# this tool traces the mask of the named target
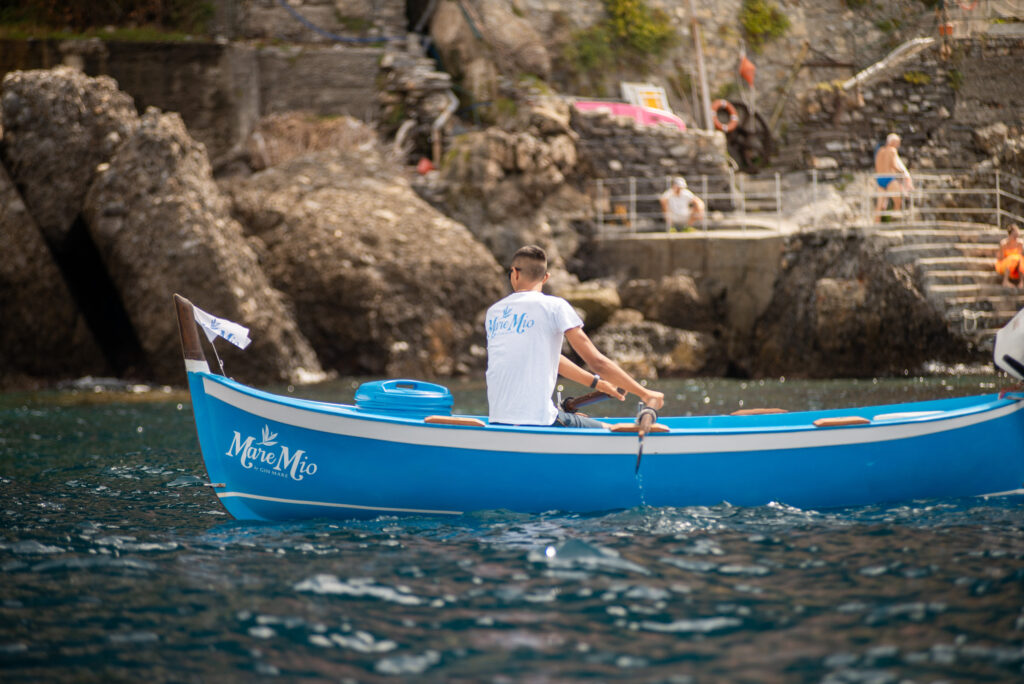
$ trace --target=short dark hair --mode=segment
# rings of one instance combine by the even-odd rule
[[[546,254],[541,247],[534,245],[527,245],[517,250],[513,256],[512,265],[520,270],[529,282],[535,282],[543,279],[547,272],[547,259]]]

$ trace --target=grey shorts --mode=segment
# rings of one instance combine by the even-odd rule
[[[576,428],[603,428],[604,426],[600,421],[573,413],[569,413],[559,409],[556,419],[552,426]]]

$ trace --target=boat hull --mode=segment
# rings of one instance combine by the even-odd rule
[[[380,515],[457,515],[490,508],[533,513],[551,510],[589,512],[633,507],[711,505],[725,501],[745,507],[778,502],[802,508],[828,508],[915,499],[967,496],[1016,489],[1024,482],[1024,457],[997,445],[1020,444],[1024,431],[1024,402],[995,395],[851,410],[740,417],[726,416],[661,419],[671,430],[646,436],[640,476],[634,476],[638,442],[636,434],[557,428],[431,425],[415,418],[397,418],[348,406],[301,400],[269,394],[203,371],[188,373],[201,449],[212,485],[226,510],[237,519],[275,520],[323,517],[376,517]],[[869,416],[870,424],[833,427],[815,427],[814,420],[855,414]]]

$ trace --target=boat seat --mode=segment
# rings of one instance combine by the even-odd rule
[[[481,427],[485,427],[485,423],[481,420],[473,417],[441,415],[432,415],[424,418],[424,423],[466,426]]]
[[[774,408],[753,408],[749,409],[741,409],[733,412],[729,415],[738,416],[776,414],[787,413],[788,411],[784,409]]]
[[[813,424],[818,427],[833,427],[859,425],[869,424],[871,422],[869,419],[857,416],[840,416],[842,417],[820,418],[814,421]]]

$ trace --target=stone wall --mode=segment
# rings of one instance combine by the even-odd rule
[[[660,207],[652,197],[664,191],[669,177],[680,174],[696,187],[696,179],[704,173],[711,178],[709,191],[719,193],[727,191],[729,167],[724,133],[715,131],[711,133],[692,129],[685,131],[666,125],[653,126],[640,124],[629,118],[612,116],[605,110],[582,111],[572,108],[571,126],[577,134],[578,174],[586,179],[602,179],[613,194],[624,193],[629,178],[635,178],[637,194],[649,198],[636,208],[639,213],[658,212]]]
[[[28,41],[0,41],[0,77],[9,71],[48,68],[64,63],[74,64],[88,75],[109,75],[117,81],[121,89],[132,96],[140,113],[150,106],[180,113],[191,134],[205,145],[214,163],[242,144],[261,115],[293,110],[309,110],[321,115],[349,115],[365,120],[374,120],[378,107],[375,98],[378,68],[384,47],[305,44],[281,47],[219,42],[165,43],[107,42],[92,39],[79,41],[36,40]]]
[[[974,142],[975,130],[998,121],[1020,126],[1024,121],[1024,44],[1024,38],[992,38],[953,42],[951,51],[944,51],[941,41],[893,69],[859,91],[823,86],[801,97],[801,119],[792,137],[807,162],[828,168],[864,170],[872,168],[875,149],[891,131],[902,136],[901,155],[911,168],[965,168],[987,156]]]
[[[694,0],[696,16],[690,16],[689,3],[670,0],[646,0],[650,7],[664,12],[675,30],[676,44],[651,71],[647,78],[666,88],[672,108],[690,123],[701,124],[695,106],[699,99],[691,86],[699,80],[691,25],[694,17],[699,24],[710,100],[722,95],[754,107],[768,119],[777,104],[783,106],[783,122],[792,105],[792,94],[811,87],[816,83],[847,78],[880,58],[905,39],[934,32],[934,14],[918,0],[879,0],[851,9],[844,0],[773,0],[789,21],[789,27],[780,38],[767,42],[758,53],[747,45],[739,21],[743,0]],[[548,40],[554,58],[576,31],[595,25],[605,16],[603,3],[595,0],[512,0],[514,4]],[[741,83],[736,72],[744,50],[757,67],[754,90]],[[606,74],[604,96],[618,97],[618,80],[637,80],[637,75],[625,71]]]
[[[329,43],[335,40],[329,34],[353,41],[400,37],[405,35],[405,0],[289,0],[290,11],[282,6],[278,0],[214,0],[218,10],[217,32],[226,37],[237,39],[269,39],[306,43]],[[310,24],[321,31],[310,28]]]
[[[758,319],[766,310],[773,296],[775,283],[782,269],[785,238],[776,232],[763,231],[737,232],[715,231],[711,233],[696,232],[685,234],[643,233],[615,238],[605,238],[595,244],[591,256],[601,271],[620,281],[638,278],[658,280],[681,272],[689,274],[697,281],[710,300],[719,302],[722,307],[723,323],[738,337],[749,335]]]

